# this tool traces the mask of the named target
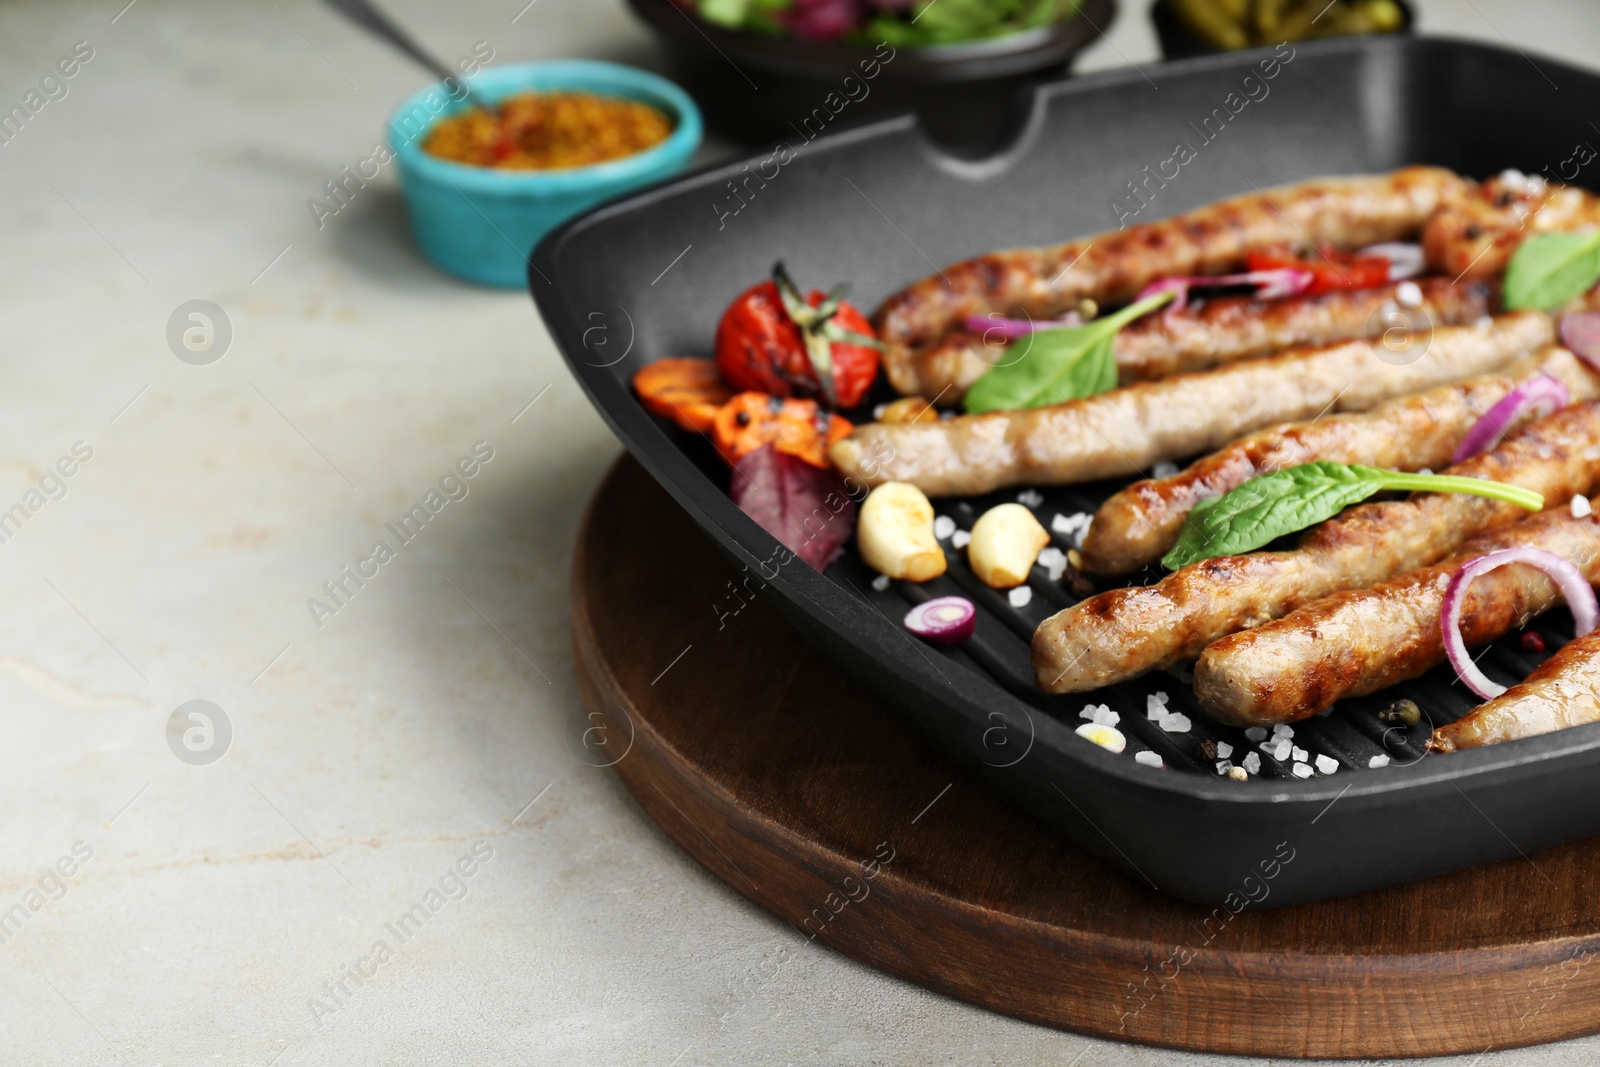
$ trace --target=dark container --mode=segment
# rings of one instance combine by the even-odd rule
[[[671,74],[694,97],[710,127],[731,138],[753,144],[806,135],[817,126],[914,109],[934,139],[979,153],[1009,135],[1021,92],[1033,82],[1065,74],[1074,56],[1108,29],[1116,13],[1115,0],[1086,0],[1075,17],[1033,31],[960,45],[910,50],[815,42],[732,31],[696,18],[670,0],[629,0],[634,10],[661,38]],[[845,78],[854,77],[856,87],[846,89]],[[869,81],[863,71],[878,71]]]
[[[1075,79],[1038,88],[1015,142],[986,160],[960,158],[932,143],[909,115],[817,138],[780,166],[766,151],[609,204],[553,233],[535,251],[529,282],[539,309],[581,386],[624,444],[733,559],[764,575],[776,603],[811,642],[930,737],[1023,807],[1159,891],[1208,904],[1249,898],[1265,863],[1275,867],[1269,906],[1339,896],[1505,858],[1600,832],[1600,724],[1444,757],[1423,752],[1430,726],[1461,716],[1477,702],[1443,670],[1297,725],[1294,742],[1337,768],[1304,781],[1265,755],[1258,775],[1241,783],[1220,776],[1201,743],[1223,741],[1241,758],[1253,745],[1242,733],[1207,720],[1180,679],[1162,673],[1078,697],[1048,697],[1034,687],[1027,642],[1036,624],[1073,598],[1036,568],[1032,603],[1018,609],[977,580],[953,551],[948,575],[922,587],[900,582],[880,591],[853,551],[821,574],[800,563],[771,567],[778,544],[727,499],[728,470],[704,442],[647,414],[628,387],[641,364],[668,355],[707,354],[721,309],[781,257],[802,285],[850,279],[867,307],[943,264],[998,248],[1044,243],[1112,228],[1128,182],[1171,151],[1271,53],[1248,51]],[[1600,76],[1521,52],[1470,43],[1392,35],[1295,45],[1273,80],[1160,191],[1150,215],[1180,212],[1228,195],[1319,175],[1383,171],[1410,163],[1438,164],[1481,177],[1513,166],[1533,174],[1573,159],[1574,144],[1593,137],[1582,116],[1600,113]],[[900,621],[911,602],[956,591],[978,604],[977,634],[961,647],[940,649],[909,638]],[[1120,714],[1130,751],[1115,755],[1074,735],[1085,704],[1105,704]],[[1118,484],[1043,489],[1038,514],[1088,512]],[[1494,645],[1481,666],[1502,684],[1523,676],[1539,661],[1512,636]],[[1146,717],[1146,699],[1158,689],[1192,719],[1192,730],[1169,734]],[[936,505],[964,527],[1010,492]],[[1378,717],[1399,696],[1417,701],[1424,719],[1409,729]],[[1537,624],[1549,654],[1571,633],[1564,611]],[[1162,770],[1137,764],[1132,753],[1147,749],[1162,757]],[[1578,176],[1592,186],[1600,169]]]
[[[1164,58],[1171,60],[1218,53],[1223,51],[1194,33],[1173,10],[1169,0],[1155,0],[1150,9],[1150,17],[1158,38]],[[1402,25],[1393,33],[1411,33],[1414,23],[1414,13],[1412,7],[1404,0],[1395,0],[1402,13]]]

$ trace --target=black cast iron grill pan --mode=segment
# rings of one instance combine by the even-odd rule
[[[647,414],[627,385],[641,364],[666,355],[708,354],[716,319],[731,298],[782,258],[802,285],[853,281],[857,303],[867,307],[938,266],[992,249],[1046,243],[1114,227],[1132,204],[1129,182],[1155,192],[1138,217],[1153,220],[1230,195],[1321,175],[1387,171],[1406,164],[1437,164],[1480,178],[1508,167],[1555,176],[1591,134],[1583,116],[1600,113],[1600,76],[1514,51],[1439,39],[1370,38],[1295,45],[1269,81],[1259,67],[1272,50],[1217,56],[1051,84],[1035,90],[1006,152],[978,162],[945,155],[906,116],[791,143],[791,153],[763,152],[606,205],[549,236],[532,255],[529,280],[536,303],[581,386],[624,444],[736,562],[757,571],[779,546],[726,498],[727,469],[704,443]],[[1310,765],[1336,768],[1303,780],[1236,730],[1211,722],[1195,704],[1185,677],[1161,673],[1089,694],[1053,698],[1034,688],[1027,644],[1037,623],[1076,598],[1036,567],[1031,602],[1019,609],[977,580],[947,543],[950,571],[934,583],[873,585],[874,574],[850,551],[823,576],[797,561],[778,570],[766,589],[806,637],[916,726],[1014,800],[1155,890],[1214,905],[1238,893],[1262,862],[1294,850],[1273,883],[1267,906],[1338,896],[1504,858],[1600,832],[1600,728],[1591,727],[1449,756],[1423,754],[1429,728],[1464,715],[1477,701],[1444,669],[1295,726],[1293,741]],[[970,597],[980,608],[976,637],[957,649],[937,650],[908,637],[900,623],[910,604],[950,591]],[[1547,651],[1531,656],[1512,635],[1490,647],[1480,664],[1497,681],[1513,683],[1572,636],[1564,610],[1536,623]],[[1032,506],[1048,530],[1055,515],[1092,512],[1121,482],[1039,489]],[[1129,750],[1113,755],[1074,734],[1089,704],[1117,711]],[[1207,740],[1261,755],[1260,773],[1244,783],[1221,777],[1201,746]],[[962,529],[1017,490],[934,503]],[[1170,734],[1146,716],[1148,695],[1159,690],[1192,728]],[[1195,158],[1159,187],[1143,181],[1183,141]],[[1410,730],[1378,718],[1398,698],[1415,700],[1424,718]],[[1141,749],[1161,756],[1160,770],[1134,761]]]

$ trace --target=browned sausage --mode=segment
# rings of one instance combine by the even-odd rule
[[[1574,639],[1520,683],[1456,721],[1434,730],[1428,746],[1432,751],[1449,752],[1538,735],[1600,720],[1600,633],[1591,633]]]
[[[1540,233],[1573,231],[1600,228],[1600,198],[1581,188],[1547,184],[1542,178],[1508,174],[1489,179],[1477,186],[1450,197],[1424,227],[1423,246],[1429,267],[1455,280],[1500,278],[1514,252],[1526,237]]]
[[[1105,304],[1126,301],[1154,280],[1179,275],[1222,273],[1240,268],[1248,251],[1275,245],[1330,244],[1346,248],[1414,236],[1442,200],[1462,192],[1468,183],[1450,171],[1432,167],[1408,167],[1386,175],[1322,179],[1229,198],[1163,221],[1140,224],[1050,247],[997,252],[952,265],[889,298],[874,315],[881,339],[888,345],[883,362],[890,381],[903,393],[915,392],[918,383],[910,368],[911,348],[937,339],[962,325],[968,315],[997,309],[1049,318],[1089,297]]]
[[[1211,558],[1185,567],[1153,585],[1115,590],[1089,598],[1041,623],[1033,638],[1033,661],[1040,687],[1054,693],[1090,690],[1197,657],[1207,645],[1229,634],[1262,625],[1334,592],[1368,587],[1395,575],[1433,563],[1473,536],[1504,526],[1528,514],[1512,504],[1464,494],[1418,493],[1409,499],[1359,505],[1307,532],[1296,550]],[[1518,485],[1542,494],[1554,506],[1578,493],[1589,494],[1600,481],[1600,401],[1586,401],[1541,420],[1508,438],[1499,448],[1447,469],[1449,473]]]
[[[1572,401],[1600,397],[1600,379],[1565,348],[1520,358],[1499,374],[1479,377],[1386,402],[1367,412],[1335,415],[1308,422],[1281,425],[1249,435],[1203,458],[1172,477],[1139,481],[1110,497],[1097,511],[1081,549],[1086,571],[1112,576],[1132,574],[1156,562],[1176,542],[1191,509],[1205,499],[1220,496],[1260,474],[1318,460],[1353,463],[1410,471],[1446,467],[1461,440],[1486,411],[1513,389],[1537,374],[1548,374],[1565,383]]]
[[[1245,726],[1291,722],[1310,717],[1344,698],[1368,694],[1421,674],[1446,660],[1441,629],[1442,604],[1449,579],[1467,562],[1491,551],[1531,546],[1549,551],[1577,565],[1591,582],[1600,581],[1600,514],[1574,517],[1562,501],[1551,501],[1551,510],[1470,541],[1446,560],[1365,589],[1336,593],[1266,625],[1227,636],[1207,646],[1196,664],[1194,686],[1199,702],[1221,722]],[[1470,583],[1462,603],[1461,632],[1468,647],[1488,643],[1562,601],[1556,584],[1539,569],[1515,563],[1480,574]]]
[[[1318,346],[1352,339],[1377,337],[1398,323],[1425,322],[1440,325],[1471,323],[1490,312],[1496,287],[1483,282],[1454,285],[1446,278],[1419,278],[1415,283],[1422,301],[1402,306],[1396,300],[1396,291],[1403,283],[1274,300],[1234,297],[1211,299],[1184,311],[1148,315],[1120,330],[1113,343],[1121,382],[1149,380],[1272,354],[1291,347]],[[1018,358],[1027,342],[1007,343],[960,330],[915,351],[911,363],[917,392],[946,406],[956,406],[969,387],[994,364]]]
[[[1374,342],[1359,341],[1240,362],[1220,369],[1142,383],[1056,406],[897,424],[867,423],[831,447],[830,456],[843,473],[873,485],[892,480],[914,483],[930,496],[982,493],[1017,484],[1065,484],[1109,477],[1141,476],[1156,461],[1184,459],[1220,447],[1245,433],[1282,421],[1313,418],[1329,410],[1366,410],[1385,400],[1502,368],[1517,356],[1542,349],[1553,341],[1553,322],[1540,312],[1519,312],[1474,326],[1438,327],[1420,355],[1399,356]]]

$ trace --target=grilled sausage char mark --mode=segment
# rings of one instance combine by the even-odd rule
[[[1554,328],[1548,315],[1520,311],[1477,326],[1441,327],[1415,342],[1420,354],[1403,358],[1367,340],[1291,352],[1213,370],[1142,383],[1055,406],[898,424],[867,423],[831,447],[830,456],[843,473],[873,486],[888,481],[910,481],[930,496],[975,495],[1018,484],[1067,484],[1103,478],[1139,476],[1157,461],[1184,459],[1220,447],[1248,432],[1283,421],[1313,418],[1325,412],[1366,410],[1390,398],[1501,369],[1514,358],[1552,344]]]
[[[1591,583],[1600,581],[1600,513],[1577,518],[1553,500],[1551,510],[1472,540],[1441,563],[1409,572],[1368,589],[1338,592],[1266,625],[1227,636],[1207,646],[1196,663],[1194,685],[1197,699],[1218,721],[1242,727],[1300,721],[1333,706],[1340,699],[1369,694],[1422,674],[1446,660],[1440,623],[1445,591],[1452,576],[1470,560],[1502,548],[1535,547],[1551,552],[1577,565]],[[1461,633],[1468,647],[1486,644],[1562,602],[1558,587],[1542,570],[1513,563],[1476,576],[1465,592],[1461,612]]]
[[[1242,438],[1168,478],[1138,481],[1107,499],[1096,513],[1082,547],[1085,570],[1106,576],[1129,575],[1157,562],[1179,537],[1189,512],[1203,500],[1222,495],[1261,474],[1319,460],[1413,471],[1446,467],[1461,440],[1491,406],[1536,374],[1547,374],[1564,382],[1573,401],[1600,397],[1600,379],[1566,349],[1555,348],[1515,360],[1498,374],[1475,378],[1386,402],[1366,412],[1334,415],[1308,422],[1279,425]]]
[[[1461,493],[1417,493],[1409,499],[1359,505],[1307,532],[1295,550],[1213,558],[1186,566],[1154,585],[1111,590],[1062,611],[1039,625],[1033,640],[1033,661],[1039,686],[1054,694],[1091,690],[1197,657],[1209,644],[1229,634],[1260,626],[1332,593],[1369,587],[1397,574],[1431,564],[1473,536],[1508,525],[1527,514],[1515,505]],[[1534,490],[1553,503],[1592,492],[1600,481],[1600,401],[1586,401],[1541,420],[1508,438],[1500,447],[1448,469],[1452,475],[1483,478]]]
[[[1600,721],[1600,631],[1575,638],[1527,677],[1523,682],[1452,723],[1435,729],[1428,746],[1433,751],[1450,752],[1534,736],[1578,725]]]
[[[1542,178],[1500,175],[1449,196],[1423,229],[1422,243],[1429,268],[1455,279],[1494,279],[1502,276],[1514,252],[1528,236],[1544,233],[1600,229],[1600,197],[1576,186],[1549,186]]]
[[[1357,290],[1341,290],[1316,295],[1265,300],[1248,297],[1219,297],[1182,311],[1147,315],[1119,331],[1113,343],[1121,383],[1150,380],[1272,354],[1292,347],[1317,346],[1380,335],[1397,323],[1426,322],[1436,326],[1470,323],[1491,312],[1497,287],[1484,281],[1457,285],[1444,278],[1423,278],[1415,283],[1423,294],[1420,304],[1402,309],[1396,300],[1397,283]],[[975,382],[993,366],[1026,357],[1026,340],[1008,344],[959,330],[916,350],[911,358],[912,392],[938,400],[941,406],[955,406]]]
[[[1222,200],[1166,220],[1136,225],[1050,247],[995,252],[952,265],[890,297],[873,317],[881,340],[887,345],[883,363],[891,383],[904,394],[916,392],[920,384],[912,367],[912,350],[961,327],[968,315],[997,309],[1048,319],[1088,298],[1104,303],[1126,302],[1152,281],[1179,275],[1223,273],[1241,268],[1247,252],[1276,245],[1328,244],[1348,248],[1414,236],[1440,203],[1467,190],[1466,180],[1443,168],[1407,167],[1385,175],[1321,179]]]

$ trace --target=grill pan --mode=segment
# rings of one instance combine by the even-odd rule
[[[1424,755],[1429,728],[1460,717],[1478,702],[1446,668],[1295,726],[1293,744],[1338,766],[1303,780],[1234,729],[1215,724],[1194,703],[1186,674],[1159,673],[1093,693],[1050,697],[1034,688],[1027,644],[1037,623],[1079,597],[1035,567],[1032,602],[1021,608],[979,582],[947,540],[948,574],[923,586],[895,581],[882,590],[852,549],[822,575],[797,560],[777,570],[765,565],[780,546],[726,498],[728,470],[705,442],[647,414],[627,384],[640,365],[667,355],[707,355],[720,310],[781,258],[805,287],[850,279],[856,304],[867,308],[938,266],[997,248],[1050,243],[1108,229],[1139,204],[1138,222],[1164,217],[1237,193],[1324,175],[1386,171],[1407,164],[1439,164],[1479,178],[1509,167],[1553,176],[1571,171],[1575,144],[1594,138],[1583,116],[1600,114],[1600,76],[1516,51],[1442,39],[1368,38],[1295,45],[1272,81],[1258,77],[1269,50],[1216,56],[1041,85],[1019,100],[1007,149],[986,159],[961,158],[933,144],[909,115],[790,141],[792,155],[763,151],[604,206],[551,234],[531,256],[533,298],[580,384],[621,441],[735,562],[749,569],[796,627],[846,672],[1024,808],[1158,891],[1210,905],[1244,907],[1265,868],[1277,868],[1264,907],[1339,896],[1497,860],[1600,832],[1600,725],[1451,755]],[[978,604],[978,632],[964,646],[941,650],[908,636],[900,622],[910,605],[949,592]],[[1516,682],[1571,637],[1571,617],[1559,610],[1535,622],[1547,651],[1531,656],[1513,635],[1493,644],[1479,663],[1498,682]],[[1048,530],[1054,516],[1091,512],[1124,482],[1044,488],[1030,505]],[[1114,755],[1075,735],[1083,707],[1103,704],[1118,712],[1129,750]],[[1261,771],[1245,783],[1222,777],[1200,747],[1207,740],[1261,753]],[[1197,155],[1145,203],[1131,193],[1183,140]],[[964,530],[989,506],[1018,497],[1016,490],[934,503]],[[1192,722],[1189,732],[1168,733],[1146,716],[1148,695],[1160,691]],[[1424,718],[1410,729],[1382,721],[1378,713],[1403,696],[1418,703]],[[1150,749],[1165,767],[1139,765],[1133,753]],[[1600,166],[1574,179],[1593,187]]]

